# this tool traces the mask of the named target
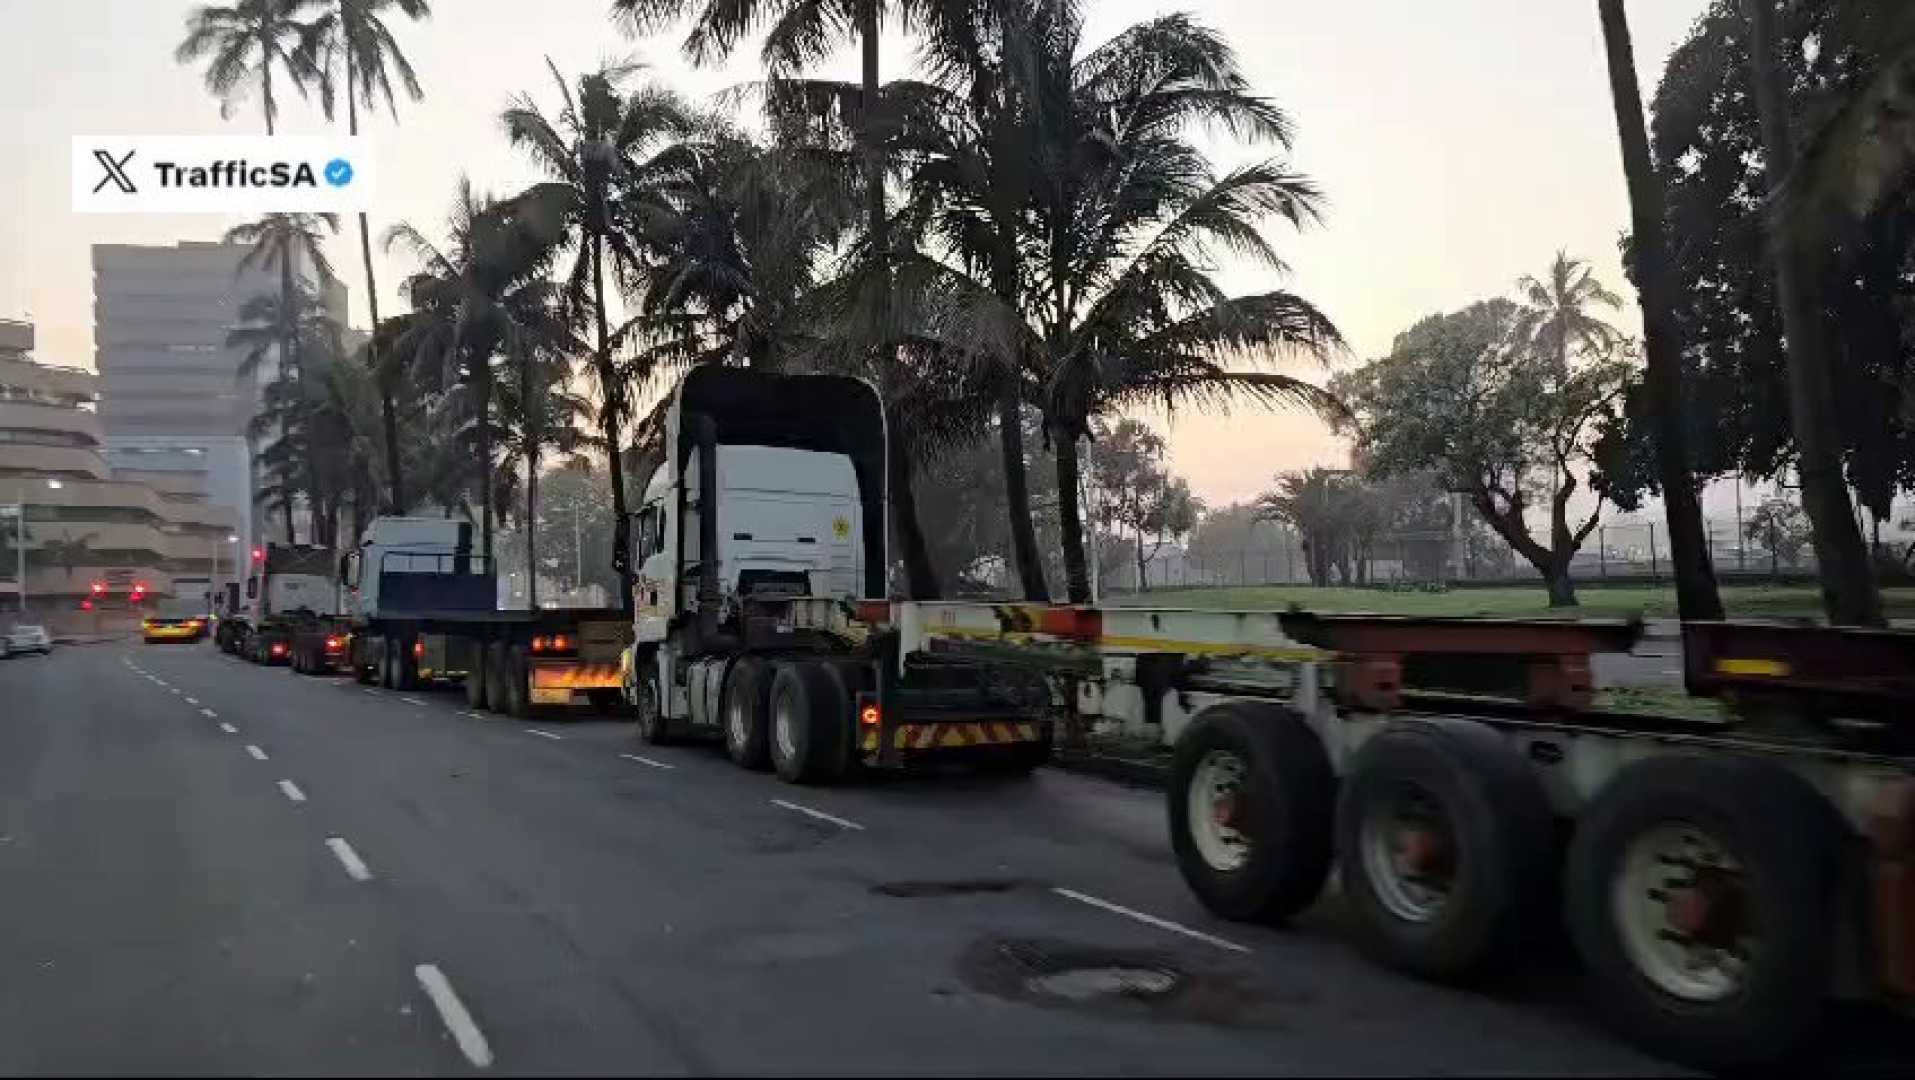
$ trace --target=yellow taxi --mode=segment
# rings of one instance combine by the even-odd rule
[[[197,616],[171,618],[165,617],[148,617],[142,620],[143,639],[146,644],[166,642],[197,642],[205,635],[205,618]]]

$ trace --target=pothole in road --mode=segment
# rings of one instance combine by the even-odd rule
[[[1273,1001],[1251,989],[1244,980],[1231,974],[1191,971],[1172,956],[1157,952],[1100,948],[1065,942],[1022,939],[985,939],[968,947],[958,961],[958,975],[972,990],[1043,1007],[1081,1009],[1118,1014],[1139,1019],[1190,1022],[1232,1026],[1279,1026],[1284,1022]]]
[[[1027,882],[1017,879],[960,879],[936,881],[908,881],[888,882],[870,886],[871,893],[898,898],[929,898],[968,895],[1005,893],[1025,886]]]

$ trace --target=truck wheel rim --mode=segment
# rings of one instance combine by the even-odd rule
[[[1187,818],[1192,841],[1207,865],[1221,872],[1237,871],[1249,860],[1252,844],[1238,827],[1242,819],[1244,761],[1238,754],[1222,750],[1210,750],[1198,763],[1188,788]]]
[[[1411,923],[1428,923],[1439,917],[1447,903],[1453,886],[1456,868],[1454,831],[1438,800],[1417,785],[1404,784],[1373,802],[1365,814],[1359,830],[1358,842],[1363,870],[1377,899],[1391,915]]]
[[[1639,973],[1664,992],[1687,1002],[1714,1003],[1738,993],[1746,983],[1755,942],[1748,914],[1747,892],[1740,864],[1717,836],[1691,824],[1670,822],[1643,831],[1626,849],[1611,891],[1612,911],[1625,954]]]
[[[775,741],[784,760],[788,761],[795,760],[797,753],[793,728],[796,720],[790,695],[780,696],[775,710],[774,729]]]

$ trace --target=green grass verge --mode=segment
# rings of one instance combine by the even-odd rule
[[[1440,592],[1281,585],[1271,586],[1165,589],[1106,598],[1111,606],[1181,607],[1214,610],[1282,610],[1294,603],[1316,612],[1440,616],[1484,616],[1540,618],[1675,617],[1676,604],[1674,588],[1636,585],[1604,587],[1586,585],[1579,588],[1579,607],[1551,609],[1542,587],[1461,588]],[[1821,607],[1818,589],[1810,585],[1724,585],[1720,591],[1730,617],[1763,618],[1819,618]],[[1915,588],[1884,589],[1884,603],[1891,618],[1915,618]]]

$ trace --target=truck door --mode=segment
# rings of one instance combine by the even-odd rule
[[[669,621],[676,610],[675,582],[676,576],[665,540],[668,535],[666,503],[662,500],[640,508],[633,532],[634,600],[636,640],[643,642],[661,641],[666,637]]]

